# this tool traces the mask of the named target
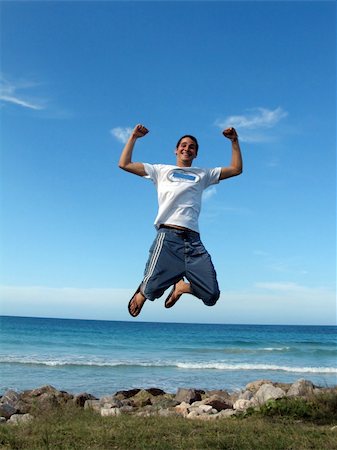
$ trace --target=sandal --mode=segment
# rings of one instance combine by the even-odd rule
[[[141,286],[140,284],[136,291],[132,297],[129,302],[128,307],[129,314],[133,317],[137,317],[140,313],[146,300],[146,297],[144,301],[140,306],[137,302],[136,305],[136,309],[133,311],[131,311],[131,306],[135,300],[136,295],[141,292],[140,290],[140,286]]]
[[[177,297],[173,300],[172,301],[172,297],[175,291],[176,285],[177,284],[174,284],[168,296],[165,301],[164,306],[165,304],[165,308],[169,308],[173,307],[180,298],[182,294],[175,296]]]

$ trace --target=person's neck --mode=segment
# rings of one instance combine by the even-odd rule
[[[177,164],[175,164],[179,167],[183,168],[187,168],[192,166],[192,162],[188,161],[188,162],[177,161]]]

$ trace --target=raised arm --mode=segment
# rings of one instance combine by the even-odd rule
[[[219,179],[222,180],[231,177],[236,176],[241,174],[243,169],[242,157],[237,133],[234,128],[228,128],[223,131],[223,135],[227,138],[231,140],[232,144],[232,157],[230,165],[227,167],[222,167],[220,177]]]
[[[132,162],[132,155],[135,143],[137,139],[143,137],[150,131],[141,124],[136,125],[123,149],[119,161],[119,167],[124,170],[135,174],[141,176],[145,176],[146,174],[143,163],[138,162]]]

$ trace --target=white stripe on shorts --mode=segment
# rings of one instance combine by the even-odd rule
[[[157,239],[155,247],[153,251],[151,259],[145,276],[142,283],[142,289],[143,293],[146,288],[147,283],[153,274],[156,265],[161,251],[163,246],[163,244],[165,237],[165,233],[159,233],[157,237]]]

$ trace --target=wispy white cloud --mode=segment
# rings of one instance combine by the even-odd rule
[[[270,110],[265,108],[258,108],[250,110],[250,114],[244,115],[230,116],[225,120],[228,125],[232,124],[238,128],[253,129],[266,128],[270,128],[274,126],[283,118],[288,115],[280,106],[274,110]]]
[[[279,275],[286,276],[300,276],[309,274],[308,270],[306,267],[306,262],[302,258],[295,255],[291,256],[283,257],[276,256],[264,250],[260,249],[257,249],[252,252],[258,258],[263,265],[265,270],[272,273]]]
[[[285,118],[288,114],[283,108],[279,107],[275,109],[269,109],[260,107],[247,110],[245,114],[228,116],[223,119],[217,119],[215,125],[222,129],[233,126],[237,130],[242,141],[251,142],[258,142],[269,141],[273,138],[269,131],[274,128],[281,120]]]
[[[270,291],[279,292],[306,292],[311,291],[311,289],[293,282],[257,282],[256,284],[255,282],[255,287],[266,290]]]
[[[15,105],[21,107],[34,110],[42,110],[46,108],[45,100],[40,99],[32,96],[31,91],[32,88],[36,87],[36,84],[29,82],[19,82],[15,83],[7,80],[1,75],[0,82],[0,101],[5,104],[7,103]],[[29,93],[26,92],[29,90]],[[25,91],[24,93],[21,91]]]
[[[117,140],[123,143],[126,143],[132,131],[132,128],[130,127],[114,127],[116,128],[112,128],[110,132]]]

